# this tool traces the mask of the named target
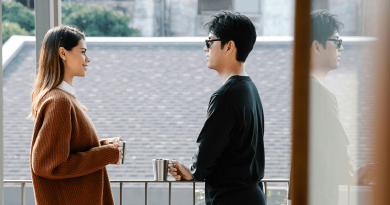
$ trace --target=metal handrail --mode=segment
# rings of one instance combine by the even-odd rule
[[[149,183],[168,183],[169,185],[169,205],[171,205],[171,184],[174,183],[192,183],[193,185],[193,204],[195,205],[195,183],[206,182],[204,181],[185,181],[187,180],[179,181],[170,181],[172,180],[165,181],[143,180],[110,180],[111,183],[119,183],[120,185],[120,205],[123,205],[123,183],[144,183],[145,185],[145,205],[147,205],[147,188]],[[32,180],[4,180],[4,183],[20,183],[21,185],[21,205],[25,205],[25,184],[30,183],[32,183]],[[267,183],[287,183],[287,195],[289,191],[288,189],[289,185],[289,179],[263,179],[262,181],[264,184],[264,188],[265,198],[267,202]]]

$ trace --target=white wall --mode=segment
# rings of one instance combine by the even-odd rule
[[[294,25],[294,0],[264,0],[262,5],[263,19],[263,36],[293,36],[294,30],[293,31]]]
[[[169,21],[168,19],[169,25],[169,36],[196,36],[195,31],[197,11],[197,0],[170,0],[166,8],[169,9]]]
[[[141,32],[141,36],[146,37],[152,37],[154,34],[154,23],[155,19],[154,10],[155,4],[154,0],[135,0],[134,8],[133,21],[132,21],[130,26],[134,28],[138,28]]]

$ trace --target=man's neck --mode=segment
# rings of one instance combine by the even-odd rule
[[[323,83],[325,78],[329,72],[331,70],[324,68],[315,67],[313,68],[312,68],[310,72],[310,76],[314,76],[322,85]]]
[[[244,68],[243,63],[239,63],[238,65],[230,68],[225,68],[218,71],[218,75],[219,75],[223,84],[232,76],[238,75],[241,76],[248,76]]]

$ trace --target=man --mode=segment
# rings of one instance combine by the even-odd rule
[[[339,204],[339,185],[355,184],[363,184],[363,180],[371,168],[371,165],[365,166],[355,172],[352,166],[352,159],[349,154],[348,150],[349,140],[340,121],[337,98],[322,84],[329,71],[339,68],[341,53],[344,49],[338,32],[343,27],[343,23],[334,15],[324,10],[317,10],[311,13],[312,25],[312,29],[310,69],[310,149],[310,200],[311,204],[335,205]]]
[[[265,197],[263,192],[261,179],[264,175],[264,167],[265,163],[263,138],[264,134],[264,122],[263,109],[257,88],[245,71],[244,62],[253,48],[257,37],[254,25],[246,16],[228,11],[222,11],[214,15],[210,19],[204,26],[209,33],[205,48],[209,68],[218,72],[223,84],[211,97],[209,104],[206,121],[197,140],[198,147],[192,158],[193,164],[188,168],[178,161],[172,161],[176,168],[170,166],[170,172],[176,180],[205,180],[206,205],[227,205],[231,204],[260,205],[265,205]]]

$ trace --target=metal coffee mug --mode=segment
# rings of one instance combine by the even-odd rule
[[[168,167],[169,165],[173,165],[175,164],[171,163],[169,159],[153,159],[152,163],[153,165],[154,180],[157,181],[167,181],[168,175]]]
[[[109,144],[113,144],[116,143],[122,145],[121,150],[123,158],[122,159],[120,162],[122,163],[120,164],[124,164],[125,160],[126,148],[126,141],[109,141]]]

